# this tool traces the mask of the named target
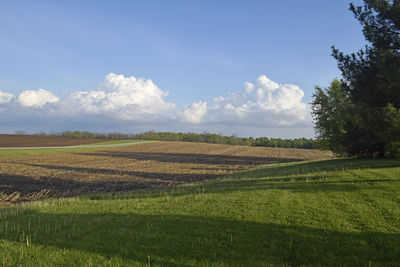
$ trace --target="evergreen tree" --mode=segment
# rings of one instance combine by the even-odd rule
[[[321,116],[315,116],[317,133],[332,147],[337,144],[350,155],[376,155],[383,156],[388,154],[400,140],[399,130],[400,98],[400,0],[364,0],[364,6],[350,5],[350,9],[363,28],[363,33],[369,44],[363,49],[356,53],[345,55],[333,46],[333,56],[338,62],[338,66],[343,75],[342,86],[349,104],[352,116],[339,119],[336,126],[340,128],[338,133],[325,136],[324,133],[329,133],[333,123],[321,122],[317,119],[325,119]],[[314,102],[324,95],[317,89]],[[333,115],[339,113],[332,111]],[[332,103],[332,99],[326,102]],[[327,105],[324,109],[330,109]]]

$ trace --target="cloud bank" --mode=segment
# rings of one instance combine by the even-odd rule
[[[237,124],[250,126],[271,127],[294,126],[306,123],[308,114],[307,106],[302,100],[304,93],[297,85],[287,84],[280,85],[268,79],[265,75],[261,75],[254,83],[246,81],[244,91],[232,93],[227,96],[214,98],[213,104],[208,111],[208,117],[206,120],[222,124],[226,123],[233,124]]]
[[[162,114],[176,107],[174,103],[168,103],[163,99],[169,94],[159,88],[149,79],[130,77],[110,73],[105,77],[100,86],[99,90],[87,91],[74,91],[63,104],[65,111],[75,114],[96,114],[114,117],[120,119],[129,120],[155,119]]]
[[[262,75],[254,82],[246,82],[242,90],[230,93],[224,96],[216,96],[210,104],[203,100],[184,105],[180,108],[174,103],[167,102],[165,98],[169,93],[161,89],[150,79],[129,77],[119,74],[110,73],[103,79],[95,90],[81,91],[74,91],[67,97],[62,99],[52,92],[44,89],[22,91],[18,96],[0,91],[0,122],[3,126],[14,127],[19,123],[23,124],[29,121],[33,123],[40,121],[39,128],[48,125],[46,129],[39,129],[35,131],[45,130],[57,129],[53,123],[63,123],[66,129],[73,129],[73,122],[79,122],[79,125],[94,128],[98,126],[109,131],[120,131],[120,129],[112,129],[109,127],[118,127],[124,125],[141,125],[145,127],[154,127],[143,130],[162,128],[171,131],[193,130],[202,131],[213,131],[218,128],[220,133],[225,129],[256,129],[260,130],[284,128],[311,128],[309,113],[309,107],[302,101],[304,93],[298,86],[291,84],[279,84]],[[11,114],[12,120],[6,118],[6,114]]]

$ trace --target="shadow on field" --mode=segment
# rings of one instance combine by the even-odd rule
[[[200,164],[217,165],[257,165],[274,163],[287,162],[300,161],[304,159],[290,158],[268,157],[242,156],[216,155],[212,154],[202,154],[180,153],[166,153],[144,152],[139,152],[101,151],[94,153],[77,153],[77,154],[90,156],[113,157],[128,159],[140,160],[147,161],[147,160],[154,161],[163,162],[186,163]]]
[[[364,232],[358,233],[333,231],[300,226],[291,226],[245,221],[237,221],[214,217],[203,217],[172,215],[115,214],[58,214],[38,213],[27,210],[19,212],[18,216],[5,217],[9,227],[7,232],[0,232],[0,239],[21,242],[21,233],[30,237],[31,245],[39,245],[62,249],[62,258],[68,258],[69,249],[93,253],[100,256],[97,263],[105,264],[114,257],[147,265],[150,259],[152,265],[196,264],[257,265],[275,264],[326,266],[330,265],[365,266],[376,264],[384,266],[397,265],[400,261],[400,234],[394,233]],[[46,265],[46,260],[51,263],[51,259],[44,259],[40,262]],[[86,256],[95,260],[92,254]],[[19,227],[12,227],[13,223]]]
[[[35,178],[27,176],[17,175],[0,174],[0,202],[16,202],[41,199],[42,198],[52,197],[73,196],[84,194],[99,192],[112,192],[129,191],[169,185],[160,181],[101,181],[83,182],[66,179],[62,179],[51,177],[47,177]],[[6,197],[12,194],[16,194],[20,196],[12,200],[11,200]],[[39,193],[44,191],[47,192],[45,196]]]

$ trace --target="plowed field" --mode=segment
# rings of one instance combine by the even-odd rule
[[[172,186],[184,183],[191,183],[211,179],[230,174],[262,164],[330,158],[330,153],[316,150],[287,149],[233,146],[223,145],[175,142],[162,142],[148,144],[93,150],[85,152],[79,151],[67,153],[50,154],[34,156],[0,158],[0,204],[5,205],[13,202],[34,200],[48,197],[69,196],[95,192],[127,191],[141,189]]]
[[[78,139],[58,137],[49,136],[29,135],[18,135],[4,134],[0,134],[0,147],[41,147],[60,146],[64,146],[79,145],[109,141],[111,140],[105,139]]]

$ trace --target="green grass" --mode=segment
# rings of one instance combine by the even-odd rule
[[[104,142],[96,143],[79,145],[86,147],[81,147],[77,146],[72,148],[64,147],[66,148],[47,148],[39,149],[35,148],[19,149],[0,149],[0,157],[9,157],[28,156],[37,155],[50,154],[83,151],[86,151],[100,149],[104,149],[104,147],[95,147],[95,145],[100,145],[119,144],[124,145],[125,143],[140,142],[144,142],[148,143],[156,141],[151,141],[129,140],[119,140],[117,141]]]
[[[4,266],[35,265],[46,266],[166,266],[170,265],[261,266],[271,265],[286,266],[400,266],[400,160],[340,159],[335,160],[270,165],[238,174],[216,181],[182,187],[164,191],[153,191],[118,194],[99,194],[67,199],[55,199],[0,209],[0,263]]]

